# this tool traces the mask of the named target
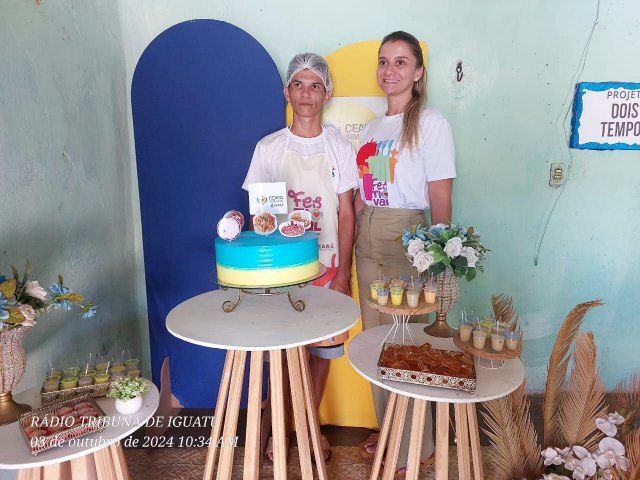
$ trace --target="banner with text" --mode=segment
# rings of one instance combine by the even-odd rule
[[[611,82],[593,83],[588,81],[577,84],[573,108],[572,133],[570,140],[570,148],[599,150],[640,149],[640,83]]]

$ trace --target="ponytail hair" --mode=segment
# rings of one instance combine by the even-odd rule
[[[412,35],[403,31],[395,31],[385,36],[382,41],[380,48],[387,42],[402,41],[406,43],[411,49],[415,57],[418,68],[423,66],[423,71],[421,77],[413,83],[412,92],[412,96],[404,112],[403,123],[400,139],[400,144],[409,146],[409,151],[419,144],[419,124],[420,114],[426,103],[427,96],[426,83],[426,69],[425,69],[423,53],[418,40]]]

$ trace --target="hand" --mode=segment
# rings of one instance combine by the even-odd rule
[[[330,284],[329,289],[339,292],[345,295],[350,296],[350,276],[347,272],[343,273],[339,272],[333,279]]]

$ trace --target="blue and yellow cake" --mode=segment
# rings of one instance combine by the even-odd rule
[[[247,288],[286,285],[300,283],[317,275],[320,271],[320,265],[318,257],[318,236],[314,233],[306,232],[302,235],[297,237],[285,237],[277,231],[267,236],[258,234],[252,231],[243,231],[238,238],[232,241],[227,241],[218,237],[215,241],[216,266],[218,282],[223,285],[249,287]]]

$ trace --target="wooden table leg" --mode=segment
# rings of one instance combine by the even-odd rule
[[[96,467],[97,476],[98,480],[117,480],[115,473],[115,466],[109,449],[106,447],[101,449],[94,452],[93,455],[95,461]]]
[[[47,465],[40,468],[42,477],[45,480],[67,480],[71,479],[71,474],[69,462],[65,460],[65,462]]]
[[[120,442],[116,444],[111,444],[108,448],[110,452],[113,462],[116,476],[117,480],[129,480],[129,473],[128,468],[124,454],[122,446]]]
[[[411,433],[409,447],[406,478],[412,480],[417,480],[419,475],[424,428],[426,416],[427,402],[424,400],[414,399],[414,406],[411,429]]]
[[[449,431],[449,403],[445,402],[436,402],[436,423],[435,446],[435,480],[448,480],[448,465]]]
[[[471,447],[471,452],[473,460],[474,476],[475,480],[480,480],[484,479],[482,457],[479,432],[477,420],[476,403],[467,403],[467,414]]]
[[[284,408],[282,357],[282,350],[271,350],[269,355],[272,420],[272,424],[274,480],[283,480],[287,478],[287,470],[286,465],[287,461],[286,454],[285,425]]]
[[[235,439],[236,435],[238,418],[244,374],[246,358],[246,351],[237,351],[234,359],[230,383],[228,403],[224,423],[218,470],[216,480],[230,480],[232,475],[235,445],[231,445],[231,439]],[[212,439],[212,441],[217,441],[217,439]]]
[[[383,473],[382,480],[393,480],[395,473],[401,441],[405,419],[408,405],[409,397],[403,395],[399,395],[396,402],[396,406],[391,429],[389,443],[385,459],[385,463]]]
[[[303,387],[310,433],[312,441],[316,462],[316,466],[319,480],[328,480],[328,475],[322,447],[319,421],[317,415],[317,410],[314,397],[309,364],[307,360],[307,356],[306,347],[297,347],[302,377],[302,383]]]
[[[70,476],[74,479],[78,479],[97,480],[96,466],[93,454],[89,454],[78,458],[75,458],[69,461],[70,467]]]
[[[260,351],[251,352],[248,399],[247,418],[243,479],[252,480],[258,480],[259,476],[260,454],[260,422],[262,391],[262,384],[263,362],[264,353]]]
[[[380,430],[376,451],[374,457],[370,480],[376,480],[380,474],[381,465],[384,455],[391,426],[398,394],[393,392],[392,391],[389,395],[383,419],[383,423]]]
[[[17,480],[42,480],[43,471],[41,467],[35,467],[37,468],[24,469],[18,470],[17,475]]]
[[[455,421],[456,441],[458,462],[458,478],[461,480],[471,480],[471,470],[469,444],[469,432],[467,418],[467,409],[465,404],[454,403]]]
[[[301,369],[301,360],[296,348],[286,349],[289,373],[292,403],[296,432],[302,479],[313,479],[313,471],[309,441],[307,418]]]
[[[203,476],[203,480],[212,480],[215,467],[218,441],[222,427],[227,398],[234,360],[236,351],[228,351],[225,358],[219,390],[215,408],[212,428],[210,436],[210,443],[208,449],[205,465],[205,470]]]

